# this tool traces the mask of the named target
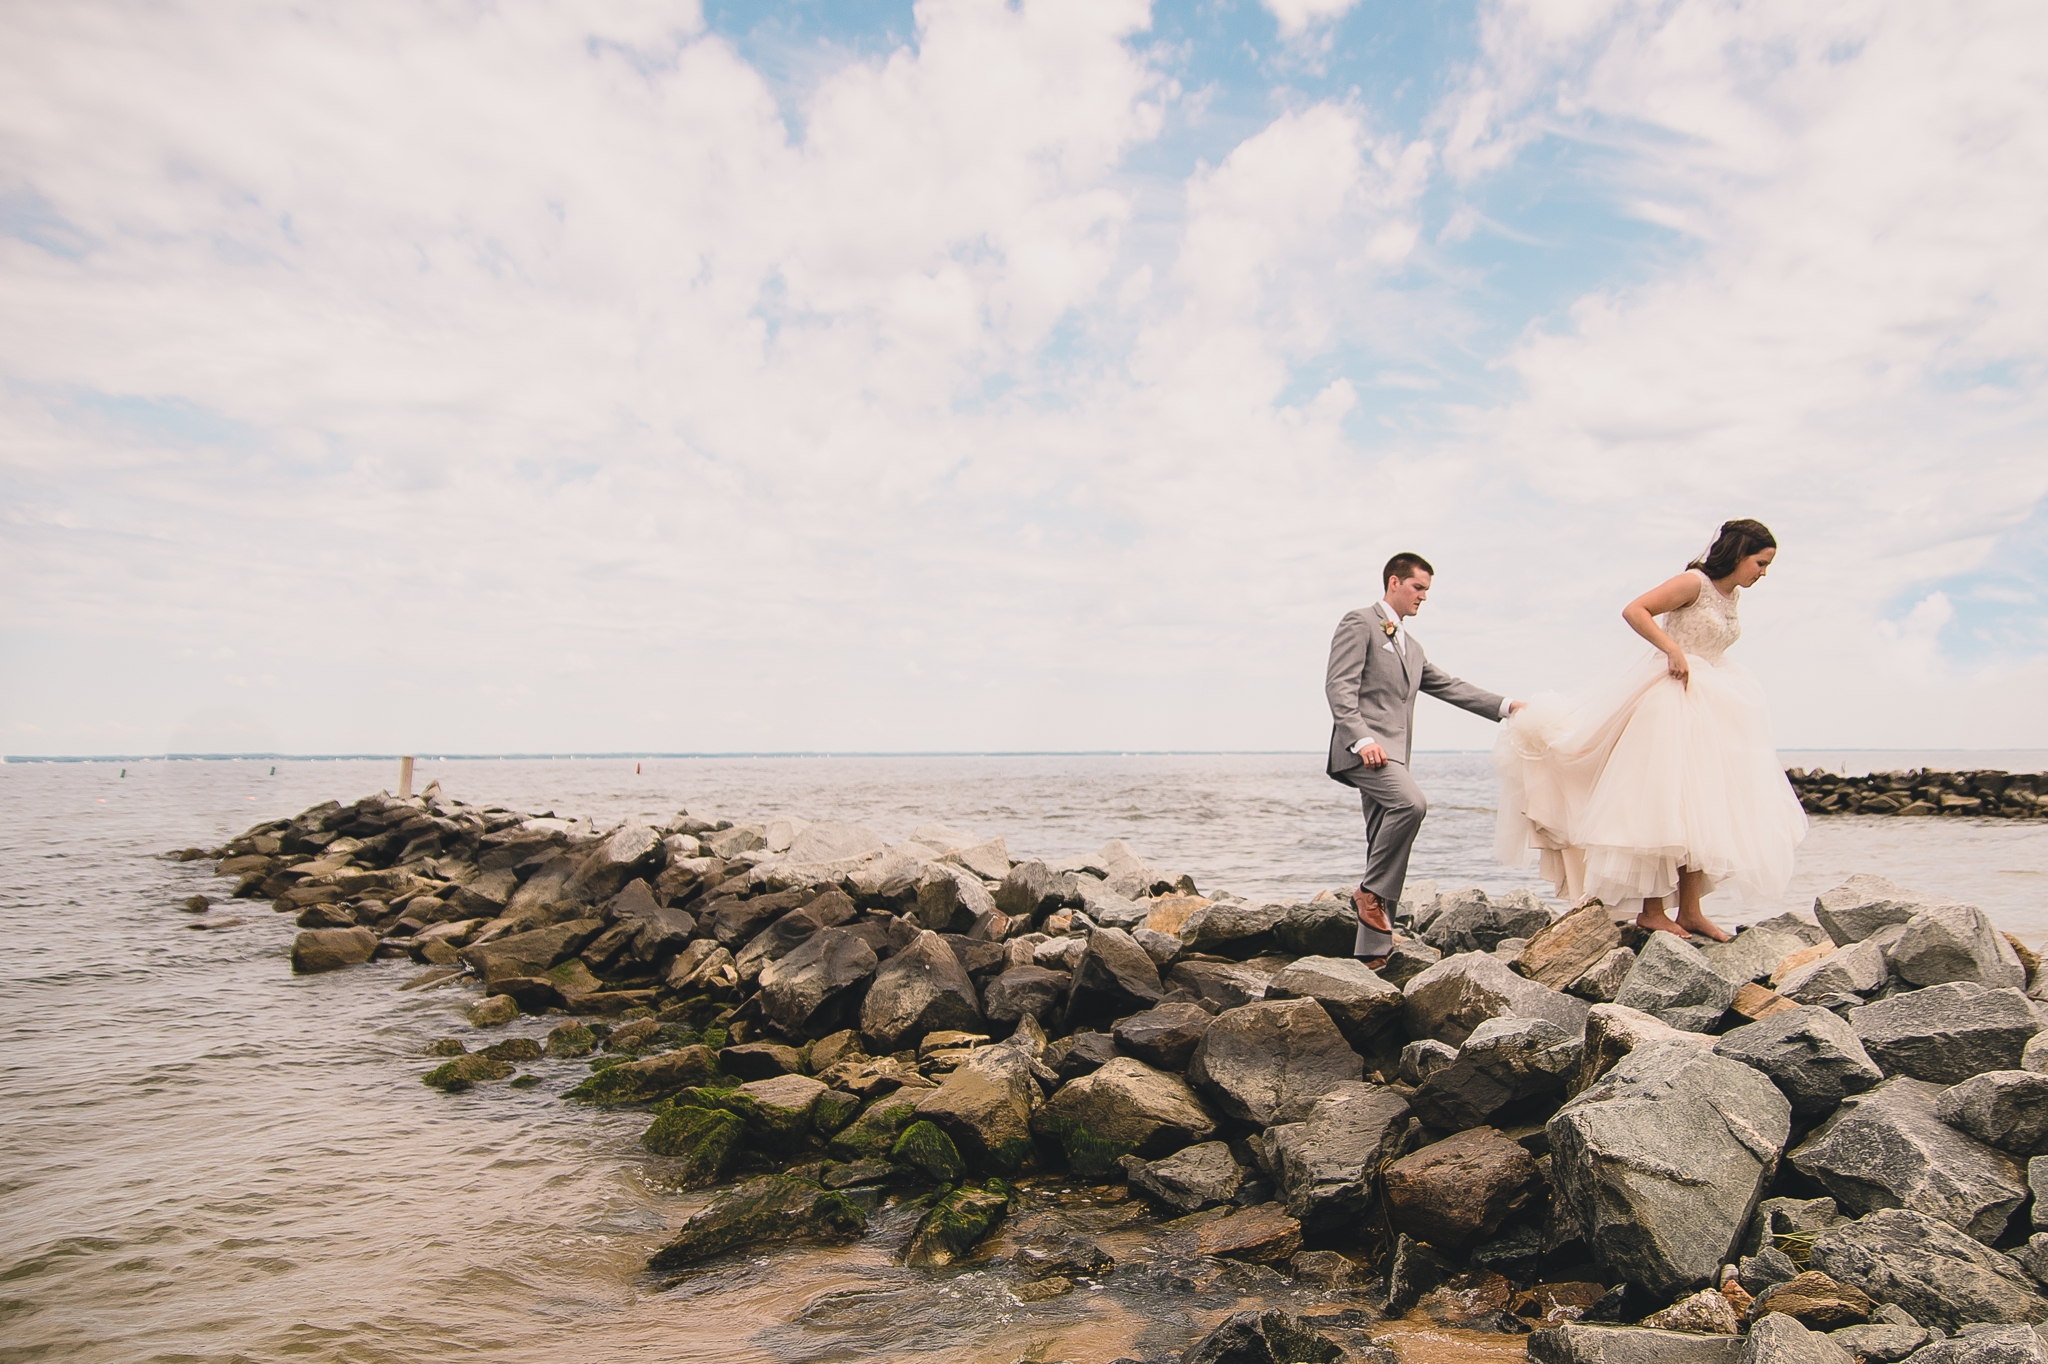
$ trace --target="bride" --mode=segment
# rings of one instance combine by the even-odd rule
[[[1725,941],[1729,936],[1703,914],[1701,898],[1728,881],[1747,899],[1768,901],[1784,893],[1806,818],[1777,760],[1762,691],[1749,673],[1724,655],[1741,633],[1736,609],[1741,590],[1762,581],[1776,556],[1776,540],[1760,522],[1744,519],[1725,522],[1705,556],[1628,604],[1622,618],[1655,649],[1584,701],[1540,695],[1504,726],[1494,754],[1502,785],[1495,849],[1503,862],[1520,862],[1531,847],[1539,851],[1543,874],[1568,902],[1640,907],[1636,922],[1646,928]],[[1674,896],[1679,906],[1675,923],[1666,910]]]

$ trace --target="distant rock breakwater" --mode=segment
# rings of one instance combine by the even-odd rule
[[[2034,1324],[2048,1320],[2048,1070],[2039,956],[1974,909],[1860,875],[1817,899],[1814,917],[1779,915],[1720,945],[1639,931],[1595,904],[1560,915],[1532,895],[1413,887],[1385,973],[1352,960],[1353,912],[1338,892],[1295,904],[1253,904],[1149,863],[1120,841],[1067,862],[1013,861],[1003,841],[927,824],[896,844],[852,824],[674,819],[612,828],[459,803],[432,787],[421,798],[329,803],[204,852],[239,895],[296,915],[292,967],[309,973],[400,957],[424,966],[400,988],[473,991],[469,1034],[437,1041],[426,1083],[454,1093],[491,1083],[560,1086],[574,1102],[643,1109],[651,1171],[673,1187],[715,1190],[649,1258],[664,1277],[761,1244],[880,1237],[911,1267],[998,1273],[1021,1305],[1112,1275],[1142,1275],[1228,1313],[1207,1332],[1158,1323],[1153,1357],[1202,1362],[1391,1359],[1389,1317],[1524,1335],[1543,1364],[1638,1360],[1651,1364],[2048,1363]],[[1100,1242],[1135,1228],[1146,1252],[1121,1264]],[[545,1012],[560,1018],[543,1037],[506,1026]]]
[[[1794,767],[1786,773],[1805,810],[1814,814],[1854,813],[1911,816],[1973,816],[2018,819],[2048,819],[2048,773],[2015,773],[1997,770],[1943,771],[1920,769],[1851,776]]]

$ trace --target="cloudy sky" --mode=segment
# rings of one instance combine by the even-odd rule
[[[30,753],[1320,748],[1322,662],[1336,617],[1375,596],[1378,563],[1415,548],[1440,570],[1417,632],[1443,666],[1499,691],[1568,690],[1636,648],[1617,613],[1737,515],[1766,519],[1784,544],[1772,577],[1745,600],[1741,657],[1766,680],[1784,746],[2048,746],[2048,8],[2033,2],[1741,4],[1722,0],[1017,0],[690,2],[19,0],[0,25],[0,750]],[[1430,706],[1423,747],[1483,746],[1485,724]]]

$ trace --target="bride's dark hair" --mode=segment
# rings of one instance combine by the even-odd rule
[[[1776,548],[1778,543],[1765,525],[1755,519],[1737,519],[1722,523],[1716,538],[1703,556],[1691,562],[1687,567],[1700,570],[1713,580],[1729,576],[1744,558],[1768,548]]]

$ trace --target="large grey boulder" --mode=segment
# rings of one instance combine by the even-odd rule
[[[786,853],[790,862],[807,865],[818,864],[849,863],[883,852],[888,845],[878,833],[861,826],[840,822],[822,821],[806,825],[793,839]]]
[[[852,1023],[862,991],[877,970],[878,960],[873,948],[859,935],[846,928],[826,928],[815,932],[786,954],[761,968],[759,1000],[763,1015],[785,1034],[794,1037],[823,1037]]]
[[[882,1054],[917,1045],[927,1033],[937,1031],[982,1032],[984,1025],[978,995],[956,952],[937,933],[926,930],[880,967],[862,1005],[859,1026],[864,1038]]]
[[[2048,1345],[2034,1327],[2027,1325],[1998,1326],[1980,1324],[1963,1327],[1961,1334],[1927,1345],[1909,1357],[1917,1364],[2048,1364]]]
[[[1572,1037],[1583,1033],[1588,1004],[1524,978],[1488,953],[1467,953],[1445,958],[1413,977],[1403,989],[1402,1021],[1411,1039],[1430,1038],[1455,1046],[1461,1045],[1480,1022],[1499,1017],[1539,1017],[1556,1024]]]
[[[2017,1069],[2026,1044],[2043,1026],[2023,993],[2016,989],[1989,990],[1970,983],[1950,983],[1904,992],[1848,1012],[1848,1021],[1874,1062],[1888,1075],[1904,1075],[1948,1086],[1985,1071]]]
[[[1989,1248],[1939,1219],[1906,1209],[1886,1209],[1830,1228],[1818,1235],[1811,1249],[1811,1265],[1841,1283],[1856,1287],[1877,1301],[1897,1305],[1922,1324],[1953,1332],[1966,1323],[2040,1322],[2048,1318],[2048,1301],[2010,1257]]]
[[[1580,1067],[1582,1043],[1546,1019],[1504,1018],[1488,1020],[1472,1032],[1452,1063],[1431,1072],[1411,1099],[1416,1113],[1428,1126],[1455,1131],[1480,1126],[1509,1104],[1551,1092],[1561,1097]]]
[[[1189,915],[1176,934],[1189,951],[1243,960],[1269,953],[1278,947],[1276,929],[1286,914],[1287,906],[1224,900],[1202,906]]]
[[[1875,936],[1836,950],[1828,955],[1795,968],[1777,983],[1776,990],[1782,995],[1803,1003],[1811,1003],[1845,994],[1867,995],[1883,987],[1890,975],[1881,937]]]
[[[1790,1155],[1793,1166],[1822,1183],[1842,1208],[1858,1215],[1895,1206],[1934,1216],[1988,1243],[2003,1232],[2011,1212],[2028,1196],[2023,1164],[1945,1125],[1936,1114],[1939,1086],[1907,1077],[1896,1077],[1861,1095],[1851,1097]]]
[[[1030,965],[1012,966],[987,983],[983,995],[983,1012],[991,1027],[1007,1028],[1026,1015],[1044,1023],[1058,1010],[1070,987],[1071,973]]]
[[[557,964],[575,955],[605,928],[602,919],[581,918],[503,937],[484,944],[465,948],[458,953],[459,959],[479,976],[488,987],[510,978],[543,976]],[[315,930],[327,933],[348,933],[356,930]]]
[[[1963,981],[1995,988],[2025,988],[2026,972],[2011,944],[1993,926],[1987,914],[1972,905],[1949,903],[1930,906],[1913,915],[1890,950],[1892,965],[1902,979],[1921,986]]]
[[[1943,1122],[1994,1148],[2020,1157],[2048,1156],[2048,1075],[2025,1070],[1986,1072],[1943,1091],[1936,1100],[1936,1113]]]
[[[599,903],[615,896],[629,879],[658,872],[666,860],[661,833],[637,819],[629,819],[585,856],[567,886],[567,897],[583,903]]]
[[[1741,927],[1728,943],[1705,943],[1696,949],[1716,972],[1737,985],[1767,979],[1786,957],[1813,944],[1806,936],[1778,924],[1754,924]],[[1821,936],[1816,927],[1813,937]]]
[[[1472,952],[1491,952],[1508,939],[1531,939],[1552,923],[1551,912],[1528,891],[1517,891],[1495,901],[1477,887],[1440,894],[1437,913],[1420,937],[1445,955]]]
[[[1287,1212],[1310,1234],[1333,1233],[1361,1226],[1372,1207],[1372,1191],[1382,1165],[1400,1154],[1410,1115],[1409,1104],[1390,1088],[1347,1080],[1314,1102],[1304,1120],[1269,1128],[1269,1147]]]
[[[1905,890],[1884,878],[1868,874],[1857,874],[1841,885],[1818,896],[1815,906],[1815,918],[1836,944],[1845,945],[1861,941],[1888,924],[1904,924],[1929,903],[1927,899]]]
[[[1739,1364],[1743,1338],[1734,1336],[1700,1335],[1636,1327],[1570,1322],[1536,1330],[1527,1338],[1527,1355],[1532,1364]]]
[[[1715,971],[1700,951],[1671,933],[1655,932],[1638,951],[1637,959],[1613,1002],[1646,1013],[1684,1031],[1706,1032],[1727,1012],[1739,987]]]
[[[1197,1004],[1182,1001],[1164,1003],[1118,1021],[1112,1032],[1119,1051],[1159,1069],[1178,1072],[1184,1069],[1194,1050],[1216,1017]]]
[[[927,929],[936,932],[964,932],[985,914],[995,909],[994,900],[977,874],[967,868],[950,863],[927,862],[917,880],[915,900],[909,913]]]
[[[1192,1143],[1205,1141],[1215,1133],[1215,1123],[1181,1076],[1157,1070],[1132,1057],[1116,1057],[1089,1074],[1064,1084],[1044,1106],[1041,1126],[1054,1138],[1078,1128],[1096,1141],[1109,1143],[1147,1160],[1166,1156]]]
[[[1264,999],[1273,974],[1251,964],[1206,960],[1180,960],[1172,966],[1165,979],[1167,986],[1184,990],[1197,999],[1225,1010]]]
[[[1884,1077],[1846,1021],[1827,1009],[1806,1007],[1778,1013],[1725,1033],[1714,1043],[1715,1052],[1753,1067],[1769,1077],[1788,1098],[1795,1114],[1815,1118],[1833,1111],[1843,1099],[1874,1087]]]
[[[1362,1079],[1363,1060],[1353,1051],[1321,1005],[1312,999],[1258,1002],[1222,1012],[1204,1035],[1188,1067],[1188,1079],[1223,1112],[1234,1118],[1264,1126],[1303,1119],[1315,1101],[1342,1082]]]
[[[1766,1078],[1749,1067],[1681,1041],[1635,1049],[1593,1086],[1566,1104],[1547,1126],[1558,1214],[1574,1226],[1608,1271],[1664,1300],[1712,1282],[1720,1265],[1727,1262],[1790,1134],[1790,1104]]]
[[[1358,925],[1354,908],[1349,901],[1330,900],[1287,906],[1280,921],[1273,930],[1280,952],[1293,956],[1349,959],[1354,947]]]
[[[1623,1058],[1639,1048],[1675,1042],[1705,1050],[1712,1048],[1716,1039],[1703,1034],[1677,1029],[1643,1012],[1616,1004],[1599,1004],[1589,1010],[1578,1072],[1568,1088],[1574,1094],[1587,1090]]]
[[[1813,1331],[1783,1312],[1773,1312],[1762,1317],[1752,1325],[1743,1345],[1740,1364],[1856,1364],[1855,1359],[1825,1334]]]
[[[1078,966],[1074,970],[1065,1016],[1065,1026],[1070,1031],[1079,1023],[1118,1018],[1150,1007],[1160,1001],[1163,991],[1156,966],[1149,954],[1124,930],[1101,927],[1090,933]]]
[[[1250,1174],[1236,1159],[1225,1141],[1207,1141],[1188,1147],[1164,1159],[1148,1162],[1134,1155],[1125,1156],[1121,1161],[1130,1188],[1160,1206],[1186,1213],[1233,1202]]]
[[[1302,957],[1272,977],[1265,991],[1268,999],[1310,998],[1320,1003],[1353,1047],[1363,1049],[1399,1017],[1404,994],[1354,957]]]

